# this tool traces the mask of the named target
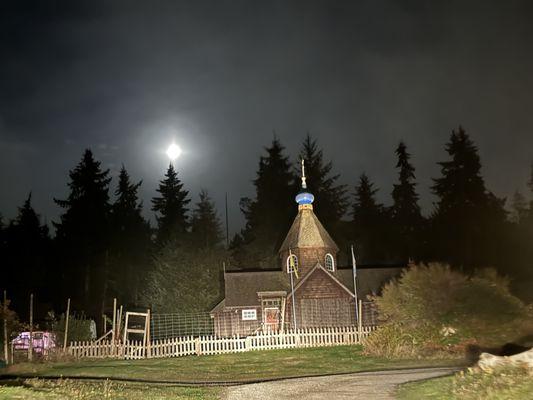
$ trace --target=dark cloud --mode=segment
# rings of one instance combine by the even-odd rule
[[[177,164],[183,179],[193,195],[206,186],[220,204],[228,190],[234,226],[239,221],[238,198],[250,194],[259,155],[275,131],[294,157],[307,130],[317,137],[346,183],[352,185],[364,170],[379,184],[383,200],[388,202],[394,173],[394,148],[401,138],[407,142],[417,167],[425,209],[430,210],[429,184],[438,171],[435,162],[445,158],[443,147],[452,128],[462,123],[478,144],[488,185],[500,196],[507,195],[526,182],[533,143],[533,123],[530,110],[533,98],[532,6],[530,1],[487,2],[483,1],[370,1],[366,2],[296,1],[157,1],[17,2],[2,3],[0,15],[0,185],[9,188],[0,198],[0,211],[11,217],[29,190],[33,190],[37,208],[51,218],[58,214],[51,197],[61,197],[66,191],[67,171],[76,164],[84,147],[91,146],[104,165],[116,170],[123,162],[135,177],[144,180],[143,191],[146,206],[167,164],[163,150],[174,138],[186,151]]]

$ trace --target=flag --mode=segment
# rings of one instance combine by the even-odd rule
[[[356,265],[356,261],[354,253],[353,245],[351,245],[351,254],[352,258],[353,276],[354,293],[355,307],[355,315],[357,323],[360,324],[360,323],[359,306],[358,308],[359,302],[357,292]]]
[[[290,271],[292,271],[294,272],[296,277],[299,278],[298,271],[298,267],[296,262],[295,264],[295,257],[293,257],[293,255],[290,249],[289,250],[289,261]]]
[[[353,244],[351,247],[352,265],[353,269],[353,273],[354,279],[357,275],[356,268],[356,261],[354,253]]]

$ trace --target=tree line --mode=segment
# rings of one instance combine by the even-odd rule
[[[420,209],[415,170],[406,144],[401,141],[395,150],[397,179],[390,191],[393,205],[385,206],[377,200],[378,189],[367,174],[362,173],[353,187],[340,183],[340,177],[315,140],[308,134],[295,161],[291,161],[279,139],[275,138],[260,157],[254,182],[255,197],[241,199],[240,206],[245,218],[245,226],[232,239],[229,248],[225,248],[220,219],[207,191],[202,190],[196,203],[191,205],[191,196],[171,163],[151,200],[151,209],[155,214],[156,227],[152,227],[142,214],[143,206],[137,194],[142,182],[133,180],[123,165],[115,185],[111,180],[109,170],[103,168],[88,148],[79,162],[69,173],[68,196],[64,199],[53,199],[62,211],[58,221],[54,221],[55,236],[31,205],[31,193],[18,210],[17,216],[11,221],[0,222],[2,279],[16,309],[25,313],[29,291],[38,296],[42,310],[61,307],[61,302],[69,296],[80,310],[95,318],[107,310],[113,296],[129,307],[151,307],[155,310],[186,312],[210,309],[222,296],[222,268],[274,268],[278,266],[277,251],[297,211],[293,197],[300,191],[299,160],[305,158],[308,190],[315,195],[315,213],[341,247],[340,263],[349,263],[348,248],[353,243],[356,247],[358,262],[365,264],[403,264],[409,261],[442,261],[469,273],[480,267],[492,266],[523,285],[524,294],[533,274],[530,266],[533,250],[529,244],[533,236],[533,202],[517,192],[512,200],[512,213],[505,210],[505,199],[499,198],[487,188],[481,173],[481,163],[477,148],[463,127],[452,131],[445,149],[447,158],[439,163],[440,175],[433,179],[432,192],[437,200],[430,214],[424,217]],[[529,186],[533,193],[533,176]]]

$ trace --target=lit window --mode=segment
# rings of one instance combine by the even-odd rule
[[[257,320],[257,314],[256,309],[246,309],[242,310],[242,319],[243,321],[248,320]]]
[[[294,272],[293,270],[293,266],[297,268],[296,269],[298,268],[298,259],[296,255],[292,254],[287,257],[287,272],[290,273]]]
[[[333,254],[327,253],[325,256],[325,264],[326,270],[330,271],[334,271],[335,266],[334,265],[334,259],[332,255]]]

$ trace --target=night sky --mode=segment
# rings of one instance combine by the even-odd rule
[[[262,149],[271,142],[274,130],[294,160],[307,131],[317,138],[342,180],[353,188],[359,174],[366,172],[378,184],[380,199],[388,204],[396,174],[394,149],[400,140],[405,140],[414,160],[425,214],[431,210],[430,181],[439,174],[436,162],[448,158],[443,149],[452,129],[462,124],[478,146],[488,187],[500,196],[510,196],[517,187],[524,190],[533,156],[533,1],[433,1],[143,1],[1,1],[0,10],[0,213],[11,219],[29,191],[33,191],[34,206],[48,221],[56,219],[60,210],[52,200],[67,195],[68,171],[78,163],[85,148],[90,147],[114,177],[123,162],[135,180],[143,179],[142,194],[146,215],[152,217],[150,200],[169,163],[164,151],[173,140],[185,150],[175,165],[195,202],[200,188],[207,188],[222,212],[224,193],[228,191],[232,232],[243,222],[237,205],[240,197],[253,194],[253,181]]]

